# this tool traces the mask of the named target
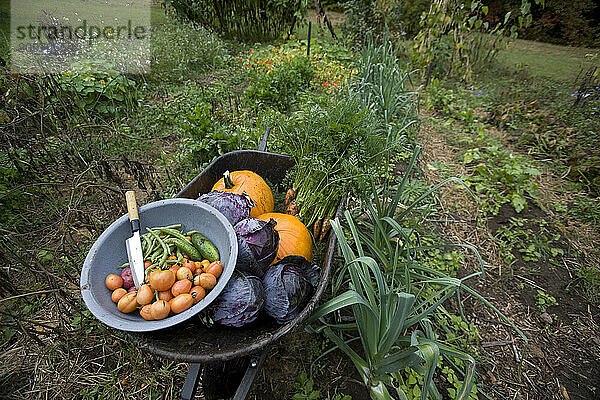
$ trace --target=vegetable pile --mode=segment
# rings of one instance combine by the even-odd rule
[[[207,202],[227,217],[234,227],[238,241],[238,256],[234,273],[224,289],[207,310],[208,317],[217,324],[233,327],[240,327],[257,320],[263,311],[281,325],[297,317],[309,301],[317,284],[320,274],[318,267],[312,264],[313,254],[313,242],[308,230],[296,216],[274,212],[274,203],[272,191],[263,178],[251,171],[235,171],[225,173],[223,178],[214,186],[212,192],[200,196],[198,200]]]
[[[239,249],[235,269],[232,276],[220,294],[206,310],[206,314],[215,323],[231,327],[240,327],[255,321],[264,313],[280,324],[287,323],[297,317],[311,298],[320,276],[319,268],[312,264],[313,254],[313,244],[311,236],[305,225],[296,216],[274,212],[274,201],[272,191],[262,177],[251,171],[234,171],[226,174],[213,188],[212,192],[202,195],[197,199],[212,206],[222,213],[232,225],[236,233]],[[136,290],[128,264],[123,265],[121,275],[109,274],[105,282],[119,311],[129,313],[139,310],[141,317],[147,320],[160,320],[187,310],[206,296],[207,292],[215,287],[223,269],[218,250],[204,235],[195,231],[184,233],[180,224],[163,227],[147,228],[147,233],[140,236],[145,263],[145,282]]]
[[[219,259],[219,253],[216,247],[201,233],[194,231],[184,233],[180,231],[181,225],[173,225],[165,227],[147,228],[147,233],[141,236],[142,246],[145,262],[145,282],[136,291],[130,269],[127,263],[122,266],[123,270],[120,275],[112,274],[108,275],[105,282],[107,288],[112,291],[111,298],[117,305],[118,310],[124,313],[131,313],[138,309],[141,317],[147,320],[160,320],[172,315],[181,313],[204,298],[208,292],[214,288],[223,270],[223,265]]]

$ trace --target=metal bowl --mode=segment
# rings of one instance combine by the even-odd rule
[[[146,321],[136,312],[125,314],[118,311],[117,306],[111,299],[111,291],[105,287],[105,277],[111,273],[120,274],[120,266],[128,261],[125,240],[132,236],[127,213],[114,222],[101,234],[88,253],[81,272],[80,287],[85,304],[95,317],[108,326],[129,332],[148,332],[170,327],[191,318],[210,304],[221,292],[233,273],[237,257],[238,247],[236,236],[232,226],[224,216],[214,208],[196,200],[178,198],[158,201],[140,207],[139,212],[141,227],[141,234],[145,233],[147,227],[164,226],[181,223],[186,231],[195,230],[206,236],[218,249],[224,268],[216,286],[198,303],[182,313],[157,321]]]

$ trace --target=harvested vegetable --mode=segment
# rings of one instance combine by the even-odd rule
[[[211,290],[212,289],[216,286],[217,280],[215,276],[211,274],[207,273],[203,273],[198,276],[198,285],[202,287],[207,290]]]
[[[219,261],[215,261],[207,266],[206,268],[205,266],[205,272],[213,275],[217,278],[219,278],[222,273],[223,269],[223,264]]]
[[[219,260],[220,256],[217,248],[210,241],[210,240],[203,235],[199,233],[194,233],[191,238],[193,244],[200,254],[201,258],[208,260],[209,262],[213,262]]]
[[[178,314],[190,308],[194,303],[194,298],[188,293],[182,293],[175,297],[169,302],[170,308],[173,313]]]
[[[180,231],[181,225],[173,225],[165,227],[146,228],[148,232],[140,236],[142,241],[142,252],[144,256],[145,277],[144,282],[137,291],[134,285],[129,264],[123,264],[121,275],[109,274],[105,281],[107,288],[112,291],[111,297],[121,312],[128,313],[138,309],[141,317],[147,320],[158,320],[168,317],[169,313],[180,313],[188,309],[205,297],[207,292],[214,288],[223,270],[223,265],[218,259],[218,250],[206,237],[195,231],[184,233]],[[202,251],[207,253],[214,262],[201,258]],[[193,244],[192,237],[196,237],[196,243],[201,245],[199,250]]]
[[[250,323],[256,320],[264,304],[265,298],[262,282],[259,278],[245,274],[236,270],[222,292],[208,308],[208,315],[215,323],[232,327],[240,327]]]
[[[105,282],[106,286],[109,290],[115,290],[122,287],[123,285],[123,279],[121,276],[114,274],[109,274],[106,278]]]
[[[385,125],[383,121],[372,109],[364,106],[363,100],[359,94],[344,92],[328,101],[326,106],[313,102],[308,102],[289,118],[281,121],[274,129],[279,131],[287,138],[282,143],[282,151],[294,158],[295,164],[288,172],[288,178],[292,183],[292,191],[286,207],[295,200],[295,204],[291,209],[307,227],[320,219],[329,219],[333,216],[343,194],[350,192],[355,194],[369,193],[370,179],[384,174],[387,166],[386,157],[398,150],[402,144],[402,135],[398,135],[396,129],[386,132],[381,130]]]
[[[175,281],[175,276],[171,270],[156,270],[151,273],[149,279],[150,287],[154,290],[161,291],[165,291],[171,288]]]
[[[276,257],[280,240],[278,232],[275,230],[276,222],[272,218],[267,221],[253,218],[249,218],[238,223],[234,228],[238,241],[238,255],[236,268],[258,276],[261,276]],[[255,268],[257,264],[259,268]]]
[[[169,315],[170,309],[169,303],[163,300],[161,300],[154,302],[151,306],[151,315],[154,320],[160,320],[165,318]]]
[[[130,313],[134,311],[139,306],[136,299],[137,295],[137,291],[128,292],[128,293],[120,299],[117,306],[120,311],[124,313]]]
[[[144,305],[140,310],[140,315],[146,320],[153,320],[154,318],[152,317],[151,310],[151,304],[146,304],[148,305]]]
[[[272,219],[276,221],[274,228],[279,233],[279,242],[277,254],[272,264],[282,260],[287,256],[292,255],[298,255],[303,257],[312,263],[313,253],[313,246],[312,239],[308,230],[300,220],[296,217],[291,215],[279,213],[266,213],[257,218],[267,222]]]
[[[191,294],[194,299],[194,304],[198,303],[201,300],[205,297],[206,293],[205,289],[201,286],[193,286],[189,293]]]
[[[198,200],[210,205],[222,213],[229,221],[233,226],[242,220],[250,217],[251,210],[255,205],[247,194],[240,194],[231,192],[214,190],[210,192],[202,195],[198,199]]]
[[[274,198],[271,190],[262,177],[251,171],[245,170],[230,172],[226,171],[223,177],[213,186],[212,191],[223,191],[240,194],[246,192],[255,205],[251,210],[250,217],[254,218],[264,213],[274,211]]]
[[[122,287],[128,290],[133,287],[134,287],[134,283],[133,278],[130,267],[125,267],[121,273],[121,277],[123,280]]]
[[[119,288],[114,290],[111,296],[112,301],[116,303],[124,296],[127,294],[127,290],[123,288]]]
[[[153,299],[154,295],[154,292],[147,283],[143,285],[141,285],[137,292],[137,303],[142,306],[144,306],[151,303]]]
[[[175,282],[171,288],[171,292],[174,298],[175,297],[176,297],[180,295],[180,294],[189,293],[190,290],[192,286],[192,282],[191,281],[187,279],[183,279],[176,282]]]
[[[178,281],[181,280],[186,279],[188,280],[193,279],[193,275],[192,271],[188,268],[184,266],[180,268],[179,268],[176,273],[176,278]]]
[[[283,324],[295,319],[304,308],[310,299],[319,279],[319,274],[318,267],[314,266],[303,257],[299,256],[288,256],[273,266],[266,272],[262,282],[265,292],[265,312],[280,324]]]

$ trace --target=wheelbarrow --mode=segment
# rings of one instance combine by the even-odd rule
[[[188,400],[194,398],[200,375],[202,375],[202,387],[205,398],[210,400],[231,397],[235,400],[245,399],[258,372],[266,358],[268,347],[285,335],[296,329],[312,312],[326,288],[330,276],[332,260],[336,244],[336,235],[330,234],[326,251],[321,266],[321,276],[315,292],[304,310],[293,320],[284,325],[279,325],[269,319],[262,319],[244,328],[229,328],[219,326],[207,327],[196,317],[174,327],[155,332],[127,333],[131,340],[139,347],[160,356],[177,361],[190,363],[189,371],[180,394],[181,399]],[[294,164],[292,157],[281,154],[265,152],[269,133],[268,129],[257,150],[242,150],[230,152],[220,156],[191,181],[176,197],[195,199],[201,194],[209,192],[216,181],[220,179],[225,171],[242,170],[252,170],[275,185],[281,183],[286,173]],[[341,201],[336,214],[341,217],[344,205]]]

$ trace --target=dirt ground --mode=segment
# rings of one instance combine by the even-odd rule
[[[576,273],[582,265],[599,266],[597,255],[597,228],[576,223],[556,224],[557,218],[544,210],[545,201],[560,195],[556,189],[562,185],[559,178],[544,170],[539,180],[540,203],[529,199],[527,208],[518,215],[510,204],[503,205],[497,215],[487,216],[480,214],[475,203],[464,190],[452,188],[443,190],[442,202],[453,208],[451,221],[444,224],[444,231],[455,241],[472,244],[481,252],[486,265],[486,276],[473,286],[526,335],[528,344],[505,322],[501,320],[489,307],[482,306],[481,302],[468,296],[463,299],[466,317],[476,325],[481,336],[479,347],[479,363],[480,387],[494,399],[594,399],[600,397],[600,352],[597,347],[600,342],[600,310],[585,291]],[[551,234],[561,234],[554,246],[563,250],[564,255],[555,257],[552,263],[544,259],[537,261],[525,260],[523,254],[513,249],[514,261],[508,266],[504,265],[497,244],[493,239],[501,227],[508,225],[512,217],[526,220],[525,226],[537,234],[541,226],[536,222],[545,221]],[[434,161],[455,165],[454,173],[463,174],[465,169],[457,162],[460,149],[449,144],[457,142],[448,139],[449,131],[442,131],[425,121],[420,138],[425,145],[423,164]],[[544,313],[537,307],[538,289],[554,297],[557,302]],[[424,167],[430,183],[439,182],[440,176]],[[463,275],[473,271],[467,264]]]

